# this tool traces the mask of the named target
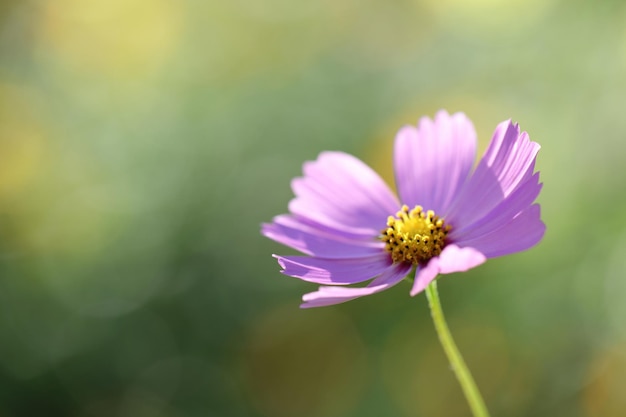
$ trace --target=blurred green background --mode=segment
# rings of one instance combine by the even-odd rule
[[[299,311],[300,296],[316,286],[283,276],[271,254],[292,252],[260,236],[259,224],[287,210],[290,178],[299,175],[302,163],[329,149],[354,153],[391,180],[391,145],[397,128],[443,108],[465,112],[475,122],[483,152],[497,123],[511,117],[542,146],[537,165],[545,184],[540,200],[548,231],[542,243],[528,252],[492,261],[468,273],[444,277],[438,286],[450,324],[494,416],[624,416],[626,412],[626,205],[624,161],[626,154],[626,5],[619,1],[510,0],[332,1],[249,0],[215,1],[183,0],[12,0],[0,5],[0,416],[143,417],[233,417],[468,416],[469,411],[439,347],[423,295],[409,298],[409,285],[340,306]]]

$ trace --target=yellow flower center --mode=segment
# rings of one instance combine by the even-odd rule
[[[396,217],[389,216],[387,222],[387,228],[382,231],[381,240],[386,243],[385,249],[390,253],[394,262],[402,262],[411,263],[415,265],[426,262],[431,258],[439,255],[445,245],[445,239],[450,229],[432,210],[424,212],[422,206],[417,206],[409,211],[408,206],[403,205],[400,211],[396,213]]]

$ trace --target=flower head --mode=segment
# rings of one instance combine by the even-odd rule
[[[276,256],[284,274],[321,285],[317,291],[303,295],[303,307],[317,307],[341,303],[390,288],[415,270],[411,296],[421,292],[437,275],[465,271],[481,264],[487,259],[525,250],[540,242],[546,228],[540,218],[540,206],[534,203],[542,187],[538,173],[534,173],[535,160],[540,146],[509,120],[498,124],[488,148],[476,168],[472,170],[476,152],[476,133],[470,120],[462,112],[451,115],[441,110],[434,119],[422,118],[417,127],[405,126],[396,135],[394,149],[394,166],[398,198],[372,169],[353,156],[340,152],[322,152],[316,161],[304,163],[302,177],[296,178],[291,183],[295,197],[289,204],[290,214],[276,216],[271,223],[262,225],[262,233],[267,237],[301,252],[307,256]],[[370,281],[365,287],[351,285]]]

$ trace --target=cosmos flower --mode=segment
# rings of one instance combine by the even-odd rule
[[[417,127],[405,126],[396,135],[394,149],[394,167],[398,198],[373,170],[357,158],[343,152],[322,152],[317,160],[304,163],[302,177],[295,178],[291,184],[295,197],[289,204],[289,214],[276,216],[271,223],[262,225],[262,235],[297,250],[306,256],[275,256],[284,274],[321,285],[318,290],[303,296],[303,308],[333,305],[376,293],[394,286],[410,274],[415,274],[410,294],[414,296],[424,290],[437,275],[465,271],[481,264],[488,259],[525,250],[537,244],[544,235],[545,227],[540,218],[540,206],[534,203],[542,187],[538,173],[534,173],[535,160],[540,146],[510,120],[498,124],[488,148],[476,168],[472,170],[476,152],[476,133],[470,120],[462,112],[451,115],[441,110],[434,119],[422,118]]]

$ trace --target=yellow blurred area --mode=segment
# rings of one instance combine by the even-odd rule
[[[588,375],[589,382],[583,392],[583,401],[586,412],[586,416],[591,417],[599,416],[606,417],[622,417],[626,408],[626,397],[624,394],[624,387],[626,387],[626,344],[622,343],[604,351],[598,352],[595,358],[589,366]]]
[[[38,174],[44,158],[47,135],[44,122],[40,119],[35,109],[40,107],[35,93],[27,88],[2,82],[0,86],[0,200],[7,199],[27,186]]]
[[[351,320],[337,311],[294,311],[292,303],[270,310],[250,324],[250,335],[244,346],[243,373],[251,399],[262,414],[269,417],[326,417],[343,415],[353,409],[361,397],[369,371],[365,348]]]
[[[183,27],[184,14],[183,3],[172,0],[119,0],[97,1],[65,0],[47,0],[42,2],[38,38],[40,45],[47,52],[51,52],[65,65],[72,69],[123,79],[140,77],[158,70],[171,56],[180,38]]]

